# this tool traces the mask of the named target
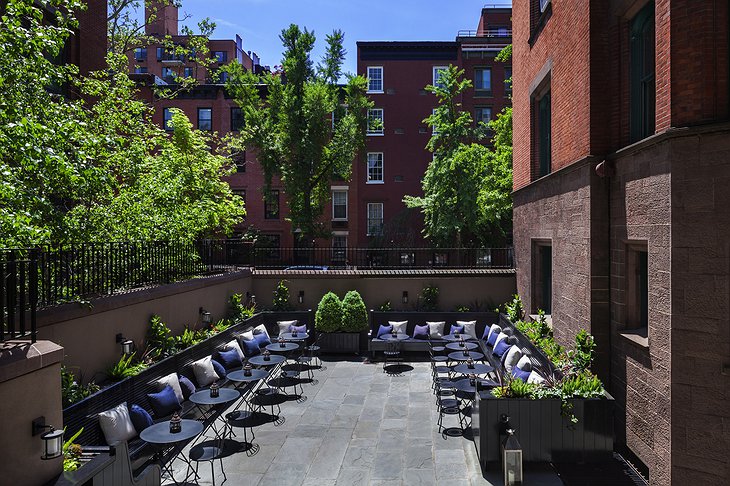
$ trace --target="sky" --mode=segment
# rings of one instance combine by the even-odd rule
[[[481,8],[485,5],[485,0],[182,0],[180,19],[185,12],[191,17],[183,23],[192,27],[200,19],[208,17],[218,25],[212,39],[234,39],[237,33],[242,37],[244,50],[257,52],[262,64],[272,66],[280,64],[282,48],[278,36],[282,29],[293,23],[314,31],[318,38],[312,57],[319,62],[326,47],[325,36],[337,28],[344,31],[347,54],[343,71],[355,73],[356,67],[356,41],[395,40],[454,40],[459,29],[476,29],[479,21]],[[494,0],[486,2],[489,6],[511,6],[511,0]]]

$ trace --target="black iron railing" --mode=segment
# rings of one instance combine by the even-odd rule
[[[252,247],[251,252],[251,265],[257,268],[268,269],[316,270],[331,269],[410,269],[455,268],[463,269],[480,268],[512,268],[513,262],[512,248],[446,248],[442,249],[426,248],[357,248],[353,247],[277,248]]]

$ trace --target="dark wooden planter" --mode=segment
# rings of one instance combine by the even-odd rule
[[[476,400],[472,416],[472,424],[474,440],[482,467],[486,467],[487,463],[500,461],[501,421],[501,417],[506,414],[523,451],[523,461],[528,462],[599,462],[610,459],[613,451],[613,423],[614,399],[606,393],[605,398],[585,399],[570,399],[573,406],[573,413],[578,420],[575,424],[561,414],[561,402],[553,399],[539,400],[508,398],[496,399],[488,393],[482,393],[480,398]]]
[[[322,353],[333,354],[355,354],[359,353],[362,333],[346,332],[336,332],[332,333],[319,333],[321,336],[319,343]]]

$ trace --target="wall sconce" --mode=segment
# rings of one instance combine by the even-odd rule
[[[52,426],[45,424],[45,417],[41,416],[32,421],[32,435],[35,436],[41,433],[41,438],[44,442],[44,452],[40,459],[46,460],[58,458],[63,454],[64,432],[63,430],[57,430]],[[43,431],[48,430],[47,433]]]
[[[207,311],[202,307],[199,308],[199,313],[201,317],[201,322],[206,325],[211,323],[211,312]]]
[[[304,291],[302,290],[300,290],[298,296],[298,300],[299,304],[302,304],[304,300]]]
[[[403,291],[402,296],[402,302],[403,304],[407,304],[408,302],[408,291]]]
[[[120,344],[122,348],[122,353],[126,355],[131,355],[134,351],[134,342],[131,340],[125,338],[121,333],[116,334],[116,343]]]

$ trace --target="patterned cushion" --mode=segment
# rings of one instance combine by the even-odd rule
[[[396,333],[403,334],[407,333],[406,332],[408,322],[407,320],[405,321],[388,321],[388,324],[394,328]]]
[[[443,337],[445,325],[445,321],[435,321],[431,322],[427,321],[426,323],[429,327],[429,337],[432,339],[439,339]]]
[[[479,336],[476,335],[476,320],[471,321],[456,321],[456,324],[462,326],[464,334],[468,335],[475,339]]]

